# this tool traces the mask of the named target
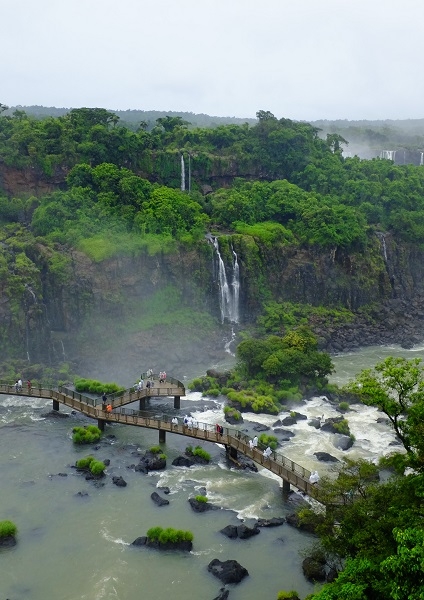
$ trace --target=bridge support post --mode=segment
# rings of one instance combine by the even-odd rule
[[[226,448],[226,453],[229,458],[235,460],[237,460],[238,456],[237,449],[233,447],[227,445]]]
[[[180,396],[174,396],[174,409],[179,409],[181,408],[180,404]]]
[[[58,411],[59,411],[59,401],[55,400],[53,400],[53,410]]]
[[[105,429],[105,424],[106,424],[105,420],[101,419],[98,419],[97,421],[98,425],[97,425],[99,429],[103,432]]]
[[[286,498],[290,492],[290,482],[284,479],[283,480],[282,488],[283,498]]]
[[[144,410],[146,407],[146,397],[144,397],[139,399],[139,410]]]
[[[166,439],[166,430],[159,429],[159,443],[165,443]]]

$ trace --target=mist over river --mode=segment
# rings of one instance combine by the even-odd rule
[[[163,449],[168,458],[166,471],[144,475],[131,468],[139,459],[133,454],[158,444],[158,432],[122,425],[107,426],[104,438],[96,448],[74,446],[71,439],[72,427],[89,421],[77,414],[69,414],[69,418],[55,419],[42,416],[51,409],[51,402],[34,398],[1,396],[0,401],[0,459],[1,487],[0,520],[9,519],[18,525],[18,542],[15,547],[0,552],[0,600],[161,600],[214,599],[222,584],[206,570],[211,559],[235,559],[250,572],[239,585],[230,585],[230,600],[275,599],[279,590],[297,589],[302,598],[315,588],[302,577],[300,552],[312,539],[287,525],[273,528],[261,528],[260,534],[247,540],[230,540],[218,531],[229,524],[239,524],[242,518],[250,526],[254,518],[283,516],[294,510],[292,503],[283,501],[279,479],[262,470],[257,473],[237,471],[228,467],[221,446],[205,443],[201,445],[212,454],[211,465],[187,468],[173,467],[171,461],[183,452],[188,442],[181,436],[168,434]],[[345,453],[333,447],[330,434],[317,431],[302,421],[290,428],[296,435],[282,446],[283,454],[324,474],[326,466],[315,459],[312,452],[325,450],[339,458],[345,455],[373,459],[390,450],[394,435],[386,425],[375,423],[380,413],[367,407],[353,406],[347,417],[357,442]],[[424,358],[424,346],[406,350],[396,347],[374,347],[334,357],[336,371],[331,380],[343,384],[363,368],[369,367],[389,355]],[[191,530],[194,534],[193,551],[189,553],[162,552],[131,547],[131,542],[155,525]],[[204,400],[205,410],[199,411],[199,394],[188,394],[180,414],[192,412],[198,421],[225,423],[220,400]],[[77,459],[90,454],[101,460],[111,459],[101,486],[87,480],[72,467]],[[298,411],[309,416],[334,416],[338,413],[322,398],[315,398],[299,406]],[[209,500],[224,509],[200,514],[193,512],[187,500],[198,493],[204,486]],[[246,414],[241,428],[249,428],[248,420],[272,426],[278,417]],[[149,496],[155,490],[170,501],[169,506],[157,507]],[[112,475],[122,475],[128,485],[123,489],[112,484]],[[157,487],[168,486],[171,492],[167,497]]]

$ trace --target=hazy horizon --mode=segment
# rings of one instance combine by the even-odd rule
[[[220,117],[255,118],[257,110],[270,110],[275,116],[304,121],[327,120],[401,120],[423,118],[424,79],[418,74],[424,47],[422,28],[424,5],[421,0],[387,1],[382,5],[364,0],[348,3],[332,0],[293,2],[286,0],[265,0],[259,5],[252,0],[208,0],[202,3],[186,0],[176,3],[170,0],[122,0],[118,5],[110,0],[64,0],[60,4],[54,0],[19,0],[2,6],[3,46],[7,52],[1,68],[2,89],[1,102],[10,106],[103,107],[113,110],[152,110],[196,113]]]

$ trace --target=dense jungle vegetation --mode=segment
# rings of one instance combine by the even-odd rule
[[[334,252],[340,247],[351,254],[365,255],[376,233],[391,232],[399,241],[424,246],[424,168],[411,165],[395,165],[391,160],[343,158],[346,141],[339,132],[329,132],[324,139],[316,126],[278,118],[266,111],[258,111],[256,123],[193,127],[179,115],[159,115],[154,124],[143,121],[136,127],[124,127],[118,115],[101,108],[84,108],[38,119],[20,110],[0,116],[0,168],[32,173],[49,184],[52,191],[40,196],[25,194],[14,196],[0,190],[0,285],[12,309],[12,320],[22,320],[26,294],[42,294],[40,272],[48,271],[57,282],[67,283],[71,259],[65,250],[75,247],[96,262],[118,254],[171,253],[177,248],[191,248],[209,232],[239,235],[247,243],[276,248],[310,246]],[[422,600],[424,552],[423,515],[423,378],[420,364],[388,363],[362,375],[350,391],[385,411],[406,451],[388,464],[394,475],[383,483],[377,482],[377,468],[367,463],[347,464],[336,482],[328,482],[326,489],[330,508],[317,529],[321,542],[319,553],[336,566],[336,579],[312,597],[322,600]],[[223,391],[232,394],[234,403],[253,405],[258,396],[273,412],[302,386],[305,376],[319,389],[332,367],[328,356],[317,351],[316,340],[304,325],[305,309],[266,302],[259,325],[262,337],[243,339],[238,349],[239,367]],[[328,307],[334,317],[348,321],[351,315],[341,307]],[[181,155],[190,171],[187,175],[187,189],[181,190]],[[243,390],[244,380],[257,388],[254,402]],[[7,329],[0,328],[1,346],[7,345]],[[329,500],[344,497],[343,505]],[[305,513],[303,519],[318,519]],[[414,141],[424,146],[423,138]]]

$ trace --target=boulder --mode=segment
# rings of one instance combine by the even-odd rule
[[[146,536],[142,536],[137,538],[133,541],[131,545],[139,547],[143,546],[155,549],[162,550],[172,550],[191,551],[193,546],[192,542],[188,541],[170,542],[162,543],[156,540],[150,540]]]
[[[235,560],[229,560],[221,562],[219,559],[213,559],[209,564],[207,568],[212,574],[225,584],[236,583],[241,582],[243,578],[249,575],[248,571]]]
[[[332,433],[339,433],[339,431],[336,426],[339,422],[340,423],[345,420],[343,416],[339,417],[335,417],[327,419],[324,423],[321,424],[321,430],[324,431]]]
[[[232,539],[236,539],[238,536],[237,530],[237,526],[233,525],[228,525],[219,531],[225,535],[229,538]]]
[[[273,517],[269,519],[258,519],[257,524],[258,527],[273,527],[280,526],[284,524],[286,519],[283,517]]]
[[[112,479],[113,484],[114,484],[119,487],[126,487],[127,485],[126,481],[121,477],[123,476],[113,476]]]
[[[147,473],[147,472],[155,470],[163,470],[166,466],[166,458],[163,458],[161,454],[151,452],[147,450],[145,454],[141,459],[135,470]]]
[[[167,499],[162,498],[157,492],[153,492],[151,495],[151,498],[158,506],[169,505],[169,500]]]
[[[188,500],[190,504],[193,511],[200,513],[205,512],[211,510],[216,510],[220,508],[208,502],[202,502],[195,499],[197,498],[189,498]]]
[[[178,456],[172,461],[172,465],[175,466],[186,467],[190,467],[196,463],[193,459],[183,456]]]
[[[259,423],[255,423],[254,427],[253,425],[253,430],[256,432],[264,432],[270,430],[270,427],[266,425]]]
[[[302,568],[304,575],[309,581],[316,582],[321,581],[325,581],[326,575],[325,564],[311,557],[306,557],[302,563]]]
[[[226,588],[221,588],[219,592],[219,595],[212,600],[227,600],[227,599],[229,595],[229,590],[225,589]]]
[[[319,461],[324,462],[341,462],[337,458],[326,452],[315,452],[314,454]]]
[[[349,449],[354,444],[353,439],[349,436],[341,434],[335,434],[333,442],[333,444],[335,447],[344,451]]]
[[[256,524],[251,528],[244,524],[240,524],[242,525],[237,526],[237,534],[239,539],[248,539],[260,533],[260,531],[257,525]]]
[[[239,538],[240,539],[247,539],[251,537],[260,533],[258,525],[256,524],[251,528],[244,524],[238,525],[240,526],[229,525],[219,531],[231,539]]]
[[[163,493],[167,495],[170,494],[170,488],[167,486],[164,486],[157,488],[163,492]]]
[[[312,418],[314,419],[310,419],[310,421],[308,421],[308,425],[315,428],[316,429],[320,429],[321,427],[321,420],[316,418]]]
[[[282,425],[287,426],[294,425],[298,422],[297,421],[295,417],[287,416],[289,417],[285,417],[281,422]]]
[[[273,432],[278,437],[280,441],[288,441],[293,437],[295,436],[295,433],[289,430],[282,428],[275,428]]]
[[[9,535],[9,536],[0,537],[0,548],[5,548],[12,547],[16,545],[16,539],[13,535]]]
[[[311,533],[315,533],[315,524],[311,523],[302,523],[296,513],[292,513],[292,514],[287,515],[286,520],[288,524],[300,530],[301,531],[305,531]]]

